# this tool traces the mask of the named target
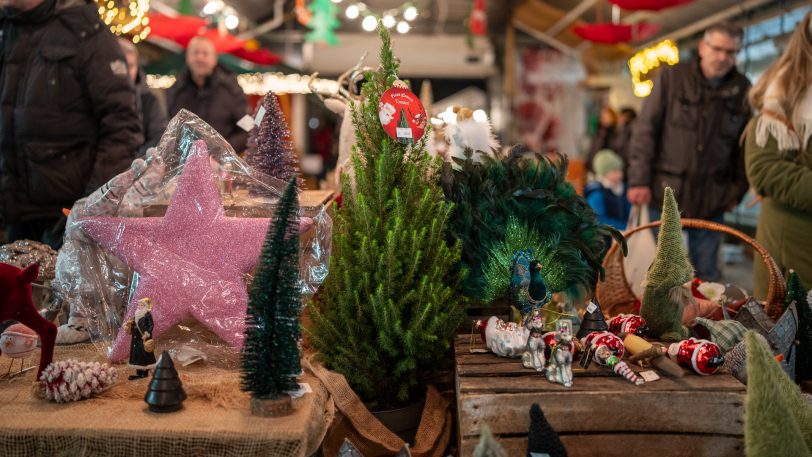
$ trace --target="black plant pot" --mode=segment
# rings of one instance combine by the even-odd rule
[[[421,418],[425,403],[425,397],[418,402],[405,407],[391,410],[379,411],[372,411],[373,415],[390,430],[410,445],[414,444],[414,441]]]

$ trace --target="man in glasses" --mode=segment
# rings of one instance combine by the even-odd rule
[[[651,95],[644,100],[640,115],[635,123],[630,142],[628,180],[628,198],[632,204],[649,204],[654,218],[658,218],[665,186],[673,187],[683,217],[722,222],[724,212],[735,207],[748,188],[739,139],[750,117],[747,95],[751,82],[735,68],[736,58],[742,46],[743,30],[735,24],[725,22],[717,24],[706,30],[699,44],[699,55],[697,59],[662,68],[655,78]],[[716,281],[721,277],[717,264],[721,233],[701,230],[688,230],[689,254],[698,278],[708,281]]]

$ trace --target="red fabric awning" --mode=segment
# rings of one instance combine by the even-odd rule
[[[573,28],[574,33],[586,40],[603,44],[610,44],[625,43],[643,41],[654,35],[660,29],[657,24],[648,23],[626,24],[598,23],[579,26]]]

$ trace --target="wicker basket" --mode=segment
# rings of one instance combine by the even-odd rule
[[[623,256],[616,241],[610,248],[604,260],[605,280],[596,287],[596,297],[607,315],[614,315],[622,313],[635,313],[635,305],[636,298],[626,279]],[[766,312],[774,320],[780,317],[786,293],[786,285],[780,270],[776,263],[765,248],[756,241],[742,232],[718,223],[696,219],[681,219],[682,228],[711,230],[732,235],[747,243],[761,256],[767,267],[769,275],[768,293],[765,305]],[[661,221],[656,221],[651,223],[634,228],[624,234],[627,238],[643,230],[659,227]]]

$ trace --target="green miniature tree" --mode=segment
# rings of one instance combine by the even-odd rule
[[[367,73],[362,104],[352,106],[357,141],[352,158],[356,184],[355,191],[344,178],[342,207],[336,212],[330,273],[310,309],[312,322],[308,329],[313,346],[319,351],[326,366],[344,375],[352,388],[370,408],[395,407],[410,403],[425,394],[425,375],[432,371],[450,348],[455,330],[465,316],[458,289],[461,278],[455,267],[460,257],[460,245],[448,244],[445,235],[451,206],[444,202],[437,181],[437,167],[426,151],[426,139],[418,139],[412,146],[399,143],[387,135],[379,120],[378,107],[381,96],[397,79],[398,66],[392,52],[389,32],[383,27],[378,27],[382,42],[380,70]]]
[[[340,22],[337,17],[338,7],[330,0],[313,0],[308,8],[313,16],[306,26],[312,30],[303,36],[307,42],[324,43],[330,46],[334,46],[340,43],[338,38],[335,34],[335,30],[340,26]]]
[[[296,376],[301,372],[299,347],[300,331],[299,319],[301,306],[300,295],[297,287],[299,254],[298,216],[298,191],[296,185],[296,178],[292,176],[279,203],[265,241],[249,297],[246,318],[245,340],[242,361],[242,389],[258,399],[274,399],[284,392],[297,389]]]

